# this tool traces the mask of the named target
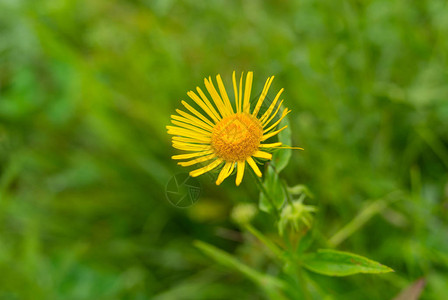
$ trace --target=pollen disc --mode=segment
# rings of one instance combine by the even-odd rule
[[[211,142],[212,147],[215,151],[216,155],[227,161],[235,162],[240,161],[244,161],[258,150],[263,132],[262,126],[258,119],[247,113],[238,113],[226,117],[219,121],[215,126],[212,133]]]

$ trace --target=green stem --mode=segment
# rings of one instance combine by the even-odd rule
[[[304,299],[308,300],[311,299],[312,299],[306,283],[305,277],[303,275],[303,271],[297,268],[296,271],[301,289],[303,293]]]
[[[303,275],[303,270],[296,266],[294,266],[293,268],[294,272],[290,275],[295,282],[300,286],[300,290],[302,291],[304,299],[308,300],[312,299],[306,283],[305,277]],[[260,240],[274,253],[279,257],[284,259],[281,254],[281,250],[253,227],[250,224],[246,224],[246,229],[249,231]],[[275,205],[273,200],[268,193],[265,188],[260,178],[253,174],[259,187],[266,197],[270,203],[277,218],[280,219],[280,215]],[[286,195],[287,201],[292,208],[294,208],[293,201],[291,195],[288,190],[286,183],[284,180],[279,179],[281,185]],[[290,253],[294,253],[295,252],[292,245],[290,240],[285,236],[284,237],[285,242]],[[278,174],[273,167],[274,172]],[[292,262],[293,266],[296,262]]]
[[[272,207],[276,217],[279,221],[280,218],[280,215],[274,203],[274,202],[266,190],[263,184],[263,183],[259,177],[254,174],[252,174],[256,179],[257,184],[258,186],[261,190],[268,200]]]

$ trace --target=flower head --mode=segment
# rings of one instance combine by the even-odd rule
[[[253,73],[249,71],[246,77],[243,95],[243,73],[238,85],[233,71],[233,84],[235,99],[235,108],[231,103],[220,75],[216,76],[218,91],[215,87],[210,77],[204,79],[205,86],[211,98],[212,102],[198,86],[196,89],[197,93],[190,91],[186,94],[197,104],[196,109],[185,101],[181,102],[186,110],[176,110],[178,115],[171,115],[173,126],[167,126],[168,134],[173,135],[172,140],[173,147],[189,153],[172,156],[176,160],[185,160],[177,163],[182,166],[189,166],[201,163],[207,164],[189,173],[195,177],[219,167],[221,168],[216,182],[217,186],[236,169],[236,185],[241,184],[247,162],[257,176],[261,178],[262,174],[255,161],[270,160],[273,155],[268,151],[277,148],[287,148],[292,149],[292,147],[282,147],[282,142],[266,143],[268,139],[276,135],[288,126],[276,129],[277,125],[291,111],[285,108],[276,119],[283,101],[278,102],[283,89],[278,92],[275,98],[263,114],[260,110],[273,80],[274,76],[267,79],[260,97],[251,110],[250,98],[252,85]]]

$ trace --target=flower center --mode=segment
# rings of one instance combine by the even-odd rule
[[[235,162],[240,161],[244,161],[258,150],[260,142],[263,132],[261,124],[256,118],[249,114],[245,113],[238,113],[224,118],[216,124],[212,132],[211,144],[217,156],[221,157],[226,161]]]

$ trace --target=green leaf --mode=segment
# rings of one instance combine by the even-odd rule
[[[240,272],[246,276],[261,288],[265,290],[266,293],[274,299],[286,299],[283,295],[283,291],[286,287],[286,283],[278,278],[262,273],[240,262],[240,261],[224,251],[204,242],[200,241],[195,241],[193,244],[205,254],[212,258],[217,262],[227,267]]]
[[[264,179],[263,183],[264,189],[260,191],[260,200],[259,204],[260,210],[270,213],[272,213],[274,209],[279,210],[283,205],[286,199],[286,194],[284,190],[280,181],[281,180],[278,175],[272,167],[268,167],[264,175]]]
[[[304,256],[303,261],[304,267],[313,272],[329,276],[344,276],[362,273],[380,273],[395,272],[391,268],[361,256],[355,254],[327,249],[321,249],[316,253],[312,253]]]
[[[311,228],[311,230],[307,230],[307,231],[304,236],[300,239],[297,249],[297,253],[302,254],[310,247],[314,240],[314,232]]]

